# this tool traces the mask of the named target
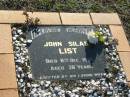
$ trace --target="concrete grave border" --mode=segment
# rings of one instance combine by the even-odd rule
[[[121,60],[123,64],[124,69],[127,77],[127,80],[130,86],[130,47],[127,40],[125,33],[122,26],[121,22],[117,13],[70,13],[60,12],[62,13],[54,12],[27,12],[29,15],[29,17],[33,17],[33,18],[37,17],[41,20],[40,21],[39,25],[96,25],[100,24],[105,25],[109,25],[109,26],[114,38],[118,39],[119,44],[117,47],[118,52]],[[15,66],[12,41],[11,26],[11,24],[20,24],[25,23],[26,19],[26,17],[27,16],[23,15],[23,11],[0,10],[0,96],[3,97],[18,97],[18,93],[16,77]]]

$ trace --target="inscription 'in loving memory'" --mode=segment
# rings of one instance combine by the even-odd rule
[[[45,26],[44,28],[40,27],[39,27],[37,32],[36,32],[33,30],[31,30],[31,37],[32,39],[37,38],[37,37],[43,35],[41,34],[50,33],[61,32],[61,28],[57,27],[52,27],[54,26],[50,27],[50,28]],[[68,27],[64,28],[64,31],[67,32],[71,32],[83,34],[86,34],[90,31],[94,31],[94,28],[93,30],[91,26],[91,28],[87,27],[78,27],[78,28],[71,26],[73,27]]]

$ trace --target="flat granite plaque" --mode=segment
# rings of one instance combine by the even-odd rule
[[[95,31],[96,26],[66,26],[62,25],[64,26],[38,26],[37,29],[29,31],[27,37],[28,39],[32,39],[32,43],[29,47],[29,51],[33,78],[37,80],[45,79],[48,80],[70,80],[83,79],[100,78],[104,72],[104,70],[106,62],[104,51],[104,45],[100,44],[93,45],[88,43],[87,33],[91,31]]]

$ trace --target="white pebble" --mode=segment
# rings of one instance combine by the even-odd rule
[[[32,40],[27,40],[27,43],[32,43]]]
[[[22,68],[20,67],[18,67],[18,71],[22,71]]]
[[[32,74],[28,74],[28,78],[32,78]]]

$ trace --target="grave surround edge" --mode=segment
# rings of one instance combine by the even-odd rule
[[[26,19],[26,16],[22,13],[25,11],[7,10],[9,11],[5,10],[0,10],[0,24],[10,24],[14,23],[19,24],[25,23]],[[27,12],[30,18],[33,18],[31,17],[36,18],[36,17],[38,18],[42,21],[39,22],[39,25],[55,25],[53,24],[58,25],[60,25],[61,24],[60,17],[58,12]]]
[[[12,54],[0,54],[0,89],[16,88],[17,88],[16,73],[15,68],[14,55]]]
[[[117,51],[121,52],[124,51],[130,51],[130,47],[125,34],[123,27],[120,25],[109,25],[109,27],[114,38],[118,40],[118,44],[120,45],[117,45]]]
[[[125,73],[126,73],[127,81],[130,82],[130,75],[129,77],[130,72],[129,67],[130,69],[130,61],[129,63],[130,59],[130,52],[118,52],[120,57],[120,59],[122,63]]]
[[[1,45],[0,46],[0,54],[4,54],[2,53],[6,54],[9,53],[13,53],[13,49],[12,40],[11,28],[10,24],[0,24],[0,44],[3,44]]]
[[[105,24],[109,25],[113,25],[111,24],[117,25],[121,25],[121,22],[119,17],[117,13],[90,13],[90,15],[92,18],[93,24],[98,25],[96,24],[100,24],[105,25],[103,24],[107,25]]]
[[[60,14],[61,20],[63,25],[92,25],[92,21],[90,16],[89,13],[67,13],[63,12],[61,13]]]
[[[25,16],[22,15],[23,11],[7,11],[4,10],[0,11],[0,17],[2,17],[2,20],[1,18],[0,20],[0,24],[2,25],[9,24],[9,25],[13,23],[24,23],[25,21]],[[104,24],[112,26],[117,26],[117,25],[121,27],[122,27],[121,24],[121,22],[117,14],[115,13],[111,13],[114,14],[114,18],[118,18],[114,20],[116,21],[114,21],[112,22],[113,19],[109,21],[110,20],[104,21],[104,19],[108,19],[113,18],[113,15],[108,15],[110,16],[109,18],[107,17],[104,18],[102,22],[99,23],[98,21],[102,18],[96,17],[96,18],[100,18],[99,19],[99,20],[95,22],[95,18],[94,16],[92,15],[96,14],[96,15],[100,14],[100,15],[104,13],[99,14],[101,13],[90,13],[90,17],[89,15],[86,16],[88,16],[90,20],[89,21],[89,25],[90,25],[95,24]],[[121,57],[123,53],[127,53],[123,55],[125,56],[125,57],[130,55],[128,55],[130,47],[129,48],[128,43],[127,45],[127,50],[125,49],[122,53],[122,49],[121,52],[119,49],[119,54]],[[61,25],[62,21],[63,22],[62,17],[60,17],[61,13],[57,13],[57,17],[58,21],[56,24],[57,25]],[[28,13],[32,16],[36,16],[35,17],[40,14],[41,16],[39,16],[41,20],[42,19],[43,19],[42,15],[45,15],[43,14],[42,14],[38,12],[39,13],[34,14],[36,13],[31,14],[33,13]],[[5,90],[6,92],[3,92],[3,94],[0,93],[0,96],[2,95],[6,95],[6,97],[11,97],[9,96],[8,96],[6,94],[7,92],[8,91],[13,90],[11,89],[6,89],[5,87]],[[126,58],[121,58],[121,60],[124,64],[126,61],[126,60],[129,61],[130,59],[130,58],[127,57],[127,60]],[[125,43],[127,43],[127,42],[127,38],[126,40],[124,31],[122,29],[120,33],[123,32],[122,35],[123,33],[124,37],[123,35]],[[45,24],[43,20],[40,24],[41,25],[46,25],[48,24],[52,21],[49,21],[49,23],[46,22]],[[127,79],[128,77],[128,82],[130,87],[130,74],[128,71],[129,75],[128,73],[127,75],[128,75]],[[81,21],[78,23],[76,23],[76,25],[80,25],[78,24],[83,22],[84,21],[79,19]],[[13,92],[12,94],[16,94],[16,96],[11,96],[13,97],[18,97],[18,96],[16,92],[15,93]],[[83,23],[83,25],[88,25],[88,24]],[[11,47],[10,48],[13,52],[13,48]],[[126,67],[127,69],[129,72],[130,71],[130,70],[128,70],[129,68]],[[15,87],[17,92],[18,92],[17,89],[17,87]],[[70,25],[74,24],[70,22]],[[64,23],[62,23],[65,25],[68,23]],[[12,42],[10,42],[10,45],[12,45]],[[4,90],[1,90],[0,88],[0,92],[3,91]],[[105,13],[105,17],[106,15],[108,13]],[[56,23],[52,23],[50,25],[54,24]],[[12,52],[7,52],[10,53],[14,53]],[[5,17],[4,19],[3,17],[4,15]],[[52,15],[51,19],[53,17]],[[86,18],[85,22],[87,20]],[[87,14],[89,13],[84,13]],[[54,21],[56,22],[55,19]],[[121,29],[123,28],[118,28]],[[121,42],[120,39],[119,41]],[[79,12],[78,14],[80,14]],[[72,16],[71,18],[73,18]],[[115,27],[114,29],[116,29]],[[11,35],[10,37],[12,37]],[[1,53],[0,55],[2,55]],[[69,23],[68,24],[69,26]],[[16,85],[16,82],[15,83]],[[2,96],[3,97],[5,96],[3,96]]]
[[[19,97],[18,94],[18,90],[16,89],[2,89],[4,90],[0,90],[0,97]]]

